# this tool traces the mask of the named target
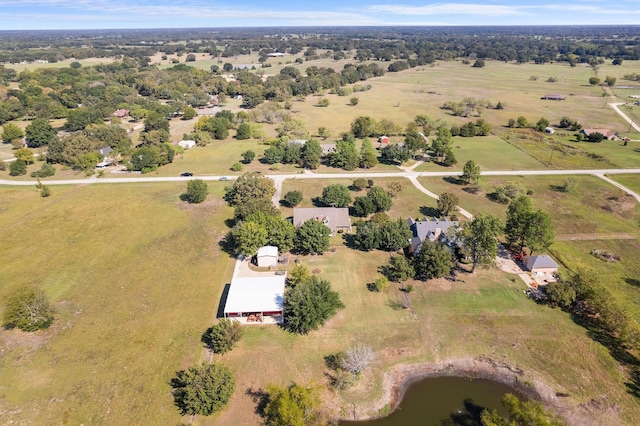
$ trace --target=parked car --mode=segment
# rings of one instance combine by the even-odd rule
[[[225,176],[221,177],[218,179],[221,181],[226,181],[229,179]]]
[[[193,173],[189,172],[184,172],[182,173],[181,173],[180,177],[189,177],[193,176]]]

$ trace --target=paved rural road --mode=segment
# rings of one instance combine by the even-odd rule
[[[625,103],[609,103],[608,105],[611,107],[626,121],[637,131],[640,132],[640,126],[638,125],[634,122],[625,114],[619,109],[619,105],[625,105]]]

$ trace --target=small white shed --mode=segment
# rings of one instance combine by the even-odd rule
[[[264,246],[259,248],[257,254],[257,263],[258,267],[273,267],[277,266],[278,256],[278,247],[272,246]]]
[[[177,144],[185,150],[187,150],[194,147],[196,144],[197,143],[193,140],[182,140]]]

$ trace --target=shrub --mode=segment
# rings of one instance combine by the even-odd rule
[[[201,203],[205,200],[208,193],[208,187],[207,183],[199,179],[188,181],[187,188],[186,198],[189,203]]]
[[[243,169],[243,164],[239,162],[237,162],[233,164],[230,169],[233,171],[242,171]]]
[[[198,414],[208,416],[224,408],[234,391],[235,387],[235,381],[230,369],[224,365],[216,364],[204,365],[198,366],[192,366],[187,370],[178,371],[171,381],[175,403],[183,415],[194,415]]]
[[[52,324],[54,318],[53,314],[54,312],[44,293],[40,290],[30,287],[22,286],[10,293],[6,300],[3,321],[3,326],[7,329],[19,328],[24,331],[34,331],[47,328]]]
[[[209,328],[203,335],[203,340],[213,352],[223,354],[233,349],[234,345],[243,337],[243,330],[241,324],[238,322],[227,319],[221,319],[219,323]]]
[[[301,203],[303,199],[303,195],[300,191],[294,190],[295,191],[290,191],[286,193],[284,197],[284,201],[291,207],[295,207]]]
[[[12,162],[9,167],[10,173],[8,173],[12,176],[18,176],[26,174],[26,163],[22,160],[19,159]]]

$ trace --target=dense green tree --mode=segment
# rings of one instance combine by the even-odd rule
[[[44,162],[39,170],[36,170],[31,173],[31,177],[44,178],[52,176],[55,174],[55,167],[50,164],[46,162]]]
[[[320,222],[312,219],[306,221],[297,229],[294,246],[297,251],[303,254],[321,254],[329,248],[330,236],[331,232],[329,228]]]
[[[382,212],[390,210],[393,204],[393,201],[391,197],[384,188],[378,186],[374,186],[367,191],[367,197],[370,198],[372,202],[375,207],[375,212]]]
[[[235,388],[235,381],[229,368],[220,364],[203,364],[199,366],[192,366],[185,370],[178,371],[171,381],[174,400],[182,415],[210,415],[223,409],[232,395]]]
[[[267,244],[268,238],[268,231],[264,224],[252,221],[240,221],[234,227],[230,234],[233,244],[235,252],[240,255],[251,256],[255,255],[258,249],[259,248]]]
[[[365,217],[372,213],[376,213],[376,207],[371,198],[367,196],[363,196],[359,197],[356,197],[354,201],[353,208],[355,216]]]
[[[473,220],[464,224],[461,234],[461,238],[466,251],[473,264],[472,272],[474,272],[477,266],[487,267],[493,263],[497,254],[499,241],[498,236],[502,234],[504,228],[499,218],[488,214],[479,214],[473,218]]]
[[[409,245],[409,241],[413,234],[405,220],[401,219],[394,220],[396,221],[388,220],[383,222],[379,225],[378,234],[378,248],[387,251],[396,251]]]
[[[301,150],[301,158],[303,167],[309,169],[316,169],[320,166],[321,162],[322,152],[322,148],[317,140],[313,139],[308,139],[304,145]]]
[[[553,224],[550,216],[548,213],[538,209],[529,216],[526,224],[527,230],[526,229],[527,238],[526,245],[530,250],[532,254],[535,251],[544,251],[548,250],[554,240],[555,236]]]
[[[322,195],[319,200],[326,206],[342,208],[346,207],[350,204],[352,200],[349,189],[345,185],[339,184],[333,184],[323,188]]]
[[[149,132],[155,130],[163,130],[170,133],[170,124],[166,117],[160,113],[155,111],[148,114],[144,121],[144,127],[143,132]]]
[[[182,120],[190,120],[196,117],[197,117],[197,112],[193,107],[189,106],[185,106],[182,111]]]
[[[547,296],[549,302],[564,309],[570,308],[576,300],[576,292],[574,287],[571,283],[563,282],[552,282],[545,286],[545,293]]]
[[[263,158],[264,162],[268,164],[275,164],[284,162],[285,149],[282,143],[277,143],[268,148],[264,151]]]
[[[243,330],[242,326],[239,322],[226,319],[219,320],[219,322],[211,327],[204,333],[203,340],[211,350],[215,353],[223,354],[232,350],[234,346],[243,336]]]
[[[356,191],[360,191],[363,189],[368,187],[368,184],[367,179],[363,178],[356,178],[358,179],[354,179],[353,182],[352,186]]]
[[[254,214],[258,213],[262,213],[269,216],[277,216],[279,212],[272,202],[271,198],[263,198],[250,198],[240,204],[235,205],[234,214],[235,221],[241,221]]]
[[[2,136],[1,134],[2,142],[8,144],[15,140],[19,140],[24,137],[24,133],[20,127],[13,123],[8,123],[3,126]]]
[[[437,202],[437,208],[441,216],[448,216],[458,210],[459,198],[454,194],[445,192],[439,195]]]
[[[320,398],[318,389],[313,387],[305,387],[295,384],[293,384],[287,388],[283,388],[273,385],[267,386],[268,400],[264,408],[265,422],[268,426],[312,426],[321,424],[319,421]]]
[[[252,137],[252,128],[251,124],[247,122],[244,122],[239,125],[237,130],[236,133],[236,139],[240,140],[244,140],[249,139]]]
[[[409,152],[412,157],[418,152],[427,149],[427,144],[422,135],[416,130],[408,130],[405,135],[405,147]]]
[[[200,179],[193,179],[195,180],[190,180],[187,184],[186,200],[190,203],[202,203],[206,198],[208,194],[208,186],[206,182]]]
[[[446,276],[450,274],[453,264],[451,252],[444,244],[426,239],[420,246],[418,252],[413,256],[412,262],[415,273],[415,278],[423,281]]]
[[[524,401],[512,394],[506,393],[501,400],[503,406],[507,413],[505,417],[499,414],[497,410],[492,410],[486,409],[481,412],[481,421],[483,426],[563,426],[566,424],[561,419],[546,411],[541,404],[535,401]]]
[[[54,319],[54,311],[43,291],[32,287],[24,286],[19,286],[9,293],[5,300],[5,308],[3,316],[3,327],[7,329],[19,328],[24,331],[34,331],[47,328],[51,325]]]
[[[371,117],[367,116],[360,116],[355,119],[351,124],[351,133],[357,138],[373,137],[378,136],[378,124],[376,120]]]
[[[295,191],[290,191],[285,194],[283,199],[287,204],[287,205],[291,207],[295,207],[301,203],[303,199],[303,195],[301,191],[293,190]]]
[[[395,145],[389,145],[383,148],[381,152],[381,158],[383,162],[392,164],[394,163],[401,164],[409,159],[410,155],[409,151],[398,145],[394,144]]]
[[[467,184],[473,185],[477,184],[480,178],[481,173],[480,168],[473,160],[468,160],[463,167],[463,173],[460,178],[462,180]]]
[[[243,160],[245,164],[248,164],[252,162],[256,155],[254,151],[252,150],[248,150],[242,153]]]
[[[359,165],[360,161],[359,158],[359,154],[355,144],[355,140],[352,139],[337,141],[335,151],[329,155],[329,162],[334,167],[342,168],[343,170],[350,171],[356,169]]]
[[[608,87],[612,87],[615,86],[616,80],[617,80],[616,77],[610,76],[606,76],[605,81],[605,85],[606,83]]]
[[[103,124],[103,114],[99,110],[84,108],[77,108],[69,111],[64,127],[69,131],[76,131],[85,129],[90,124]]]
[[[600,84],[600,79],[597,77],[590,77],[588,81],[591,86],[595,86]]]
[[[31,148],[37,148],[48,144],[57,139],[56,131],[46,119],[37,118],[33,122],[26,126],[25,131],[27,146]]]
[[[361,146],[360,153],[360,167],[367,169],[374,167],[378,164],[378,160],[376,151],[371,142],[370,138],[364,138]]]
[[[523,116],[519,116],[517,119],[517,126],[520,128],[527,128],[528,126],[528,120]]]
[[[316,276],[311,276],[308,280],[300,283],[287,291],[287,296],[284,301],[284,326],[288,331],[301,334],[306,334],[320,327],[340,309],[344,308],[344,305],[340,299],[339,294],[332,289],[330,283],[326,280],[321,279]]]
[[[357,224],[356,232],[353,236],[353,243],[356,248],[360,250],[367,251],[373,250],[379,248],[380,244],[380,236],[379,231],[380,227],[377,223],[370,221],[364,221]]]
[[[282,217],[277,210],[271,211],[261,211],[248,216],[243,220],[246,222],[254,222],[263,226],[267,231],[267,240],[263,245],[270,245],[278,247],[281,252],[287,252],[293,247],[296,231],[295,227],[290,220]]]
[[[110,124],[108,125],[101,124],[97,125],[93,124],[86,127],[83,133],[88,139],[94,142],[93,146],[99,146],[99,148],[110,147],[117,150],[121,154],[126,155],[131,153],[131,139],[128,135],[126,130],[119,126]]]
[[[22,160],[18,159],[10,163],[9,168],[10,173],[8,173],[12,176],[19,176],[23,175],[27,173],[26,167],[26,163]]]
[[[431,148],[435,157],[440,161],[444,161],[448,153],[452,151],[453,140],[452,139],[451,133],[449,128],[445,126],[439,126],[436,138],[432,142]]]
[[[517,246],[519,251],[525,246],[527,238],[527,227],[526,225],[532,212],[532,207],[530,198],[524,195],[517,198],[510,203],[508,207],[505,228],[505,238],[507,243],[511,246]]]
[[[383,273],[390,281],[397,282],[402,282],[414,278],[415,274],[413,267],[409,261],[405,256],[401,255],[393,255],[390,259],[388,265],[384,265],[381,269]]]
[[[535,129],[540,132],[544,132],[547,127],[549,127],[550,123],[549,120],[543,117],[544,118],[540,118],[536,124]]]
[[[225,195],[225,199],[233,206],[243,204],[255,199],[266,199],[270,201],[271,198],[275,192],[275,187],[273,181],[261,174],[255,173],[246,173],[239,176],[234,182],[232,187],[228,188]]]
[[[372,291],[381,292],[383,292],[387,290],[389,286],[389,282],[387,277],[383,276],[380,276],[373,282]]]
[[[481,68],[485,67],[485,61],[482,59],[477,59],[472,66],[472,67],[477,68]]]

